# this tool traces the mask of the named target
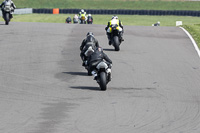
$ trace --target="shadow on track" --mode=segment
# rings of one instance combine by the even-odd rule
[[[71,86],[70,88],[76,89],[89,90],[97,91],[101,91],[99,87],[95,87],[87,86]]]
[[[113,49],[102,49],[105,51],[116,51]]]
[[[78,76],[78,75],[81,76],[88,76],[86,72],[63,72],[64,74],[68,74]]]

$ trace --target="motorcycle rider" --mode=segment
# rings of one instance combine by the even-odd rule
[[[78,23],[78,21],[79,19],[77,14],[75,14],[73,18],[73,23]]]
[[[12,8],[11,12],[11,16],[9,17],[13,18],[12,13],[15,11],[13,10],[17,8],[16,7],[13,1],[11,0],[4,0],[0,6],[0,7],[2,11],[2,17],[4,17],[4,10],[3,10],[5,6],[6,2],[10,2],[11,4],[11,8]]]
[[[88,14],[88,17],[87,17],[87,23],[89,24],[89,23],[92,24],[93,23],[93,18],[91,14]],[[91,22],[91,23],[90,22]]]
[[[105,27],[105,28],[109,42],[109,45],[111,45],[111,31],[112,33],[111,29],[111,25],[117,24],[118,26],[119,31],[120,35],[121,41],[124,41],[123,36],[124,31],[122,22],[118,19],[118,16],[113,16],[112,18],[108,23],[107,27]]]
[[[85,54],[85,53],[88,49],[88,52],[93,51],[98,47],[99,47],[99,45],[98,41],[94,36],[93,32],[88,32],[85,39],[83,40],[81,46],[80,45],[81,54],[80,54],[82,61],[83,59],[83,64],[81,65],[85,66],[85,62],[87,59],[86,55]]]
[[[81,20],[81,17],[85,17],[85,22],[87,20],[86,13],[83,8],[82,10],[81,8],[81,11],[79,13],[79,20]]]
[[[66,18],[66,23],[71,23],[71,17],[70,16]]]
[[[96,66],[102,61],[105,60],[107,65],[108,65],[108,69],[109,79],[110,82],[111,78],[111,72],[112,62],[110,58],[104,53],[102,48],[100,47],[98,47],[89,57],[87,61],[87,65],[89,66],[89,69],[94,77],[94,80],[96,80],[97,76],[96,70]],[[93,65],[94,64],[96,65]]]

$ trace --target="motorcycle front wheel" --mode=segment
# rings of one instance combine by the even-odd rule
[[[105,72],[101,72],[100,75],[100,83],[99,83],[101,90],[105,91],[107,89],[106,78],[106,73]]]

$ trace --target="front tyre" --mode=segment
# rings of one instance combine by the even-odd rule
[[[115,48],[115,51],[119,51],[120,50],[119,45],[120,45],[119,38],[118,36],[114,36],[113,40],[114,42],[114,44],[113,44]]]
[[[5,15],[5,24],[8,25],[10,20],[10,15],[11,14],[7,13]]]
[[[100,75],[100,83],[99,83],[101,90],[105,91],[107,89],[106,78],[106,73],[105,72],[101,72]]]

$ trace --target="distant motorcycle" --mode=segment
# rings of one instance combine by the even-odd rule
[[[82,15],[81,14],[80,20],[80,24],[86,24],[86,20],[87,20],[86,16]]]
[[[96,68],[97,76],[96,80],[99,85],[101,90],[105,91],[107,89],[107,85],[108,83],[111,79],[111,70],[108,66],[104,61],[99,62],[101,63],[95,62],[93,62],[95,63],[91,65],[96,65]],[[96,63],[98,64],[95,64]]]
[[[111,26],[111,44],[114,46],[115,50],[115,51],[119,51],[120,49],[120,47],[119,47],[122,41],[120,35],[119,28],[118,30],[118,25],[116,24],[112,25]]]
[[[87,24],[93,24],[93,19],[91,15],[92,14],[88,14],[87,20]]]
[[[5,2],[5,6],[3,9],[2,7],[3,17],[5,21],[5,24],[8,25],[9,25],[9,23],[12,18],[12,14],[14,10],[13,6],[12,8],[11,5],[11,1],[7,1]]]
[[[88,24],[93,24],[93,21],[90,17],[87,21]]]

